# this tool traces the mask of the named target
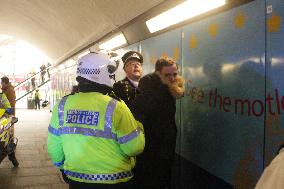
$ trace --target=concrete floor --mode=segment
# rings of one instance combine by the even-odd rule
[[[0,165],[0,189],[67,189],[68,185],[64,184],[59,171],[53,166],[47,154],[47,130],[51,114],[48,109],[36,110],[16,109],[16,115],[19,119],[19,122],[16,124],[15,129],[16,137],[18,137],[19,141],[16,152],[16,156],[20,164],[18,168],[14,168],[11,162],[6,158]]]

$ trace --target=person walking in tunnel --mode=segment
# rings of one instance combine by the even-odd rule
[[[36,74],[34,70],[33,69],[30,73],[30,77],[32,77],[31,80],[32,89],[34,90],[36,88],[35,79],[36,79],[35,76]]]
[[[116,95],[126,103],[129,108],[130,108],[132,102],[138,93],[138,83],[140,79],[142,76],[142,71],[143,57],[139,52],[133,51],[129,51],[122,56],[122,60],[124,64],[123,68],[125,73],[126,73],[126,77],[122,80],[117,82],[113,85],[113,89]]]
[[[46,67],[47,67],[46,71],[47,70],[48,79],[50,79],[50,70],[51,64],[48,62]]]
[[[37,110],[37,107],[40,111],[40,103],[41,97],[40,96],[39,89],[36,89],[36,91],[34,95],[34,98],[35,110]]]
[[[182,77],[177,74],[178,66],[176,62],[169,58],[162,58],[157,60],[154,73],[146,75],[140,80],[138,88],[140,92],[134,100],[132,104],[132,111],[136,119],[144,124],[145,137],[146,145],[143,153],[137,156],[137,165],[134,170],[135,180],[138,189],[161,189],[170,188],[171,174],[171,166],[174,160],[177,130],[175,121],[176,103],[176,99],[181,98],[184,92],[183,80]]]
[[[43,64],[40,66],[41,76],[41,83],[44,83],[45,79],[46,68],[45,64]]]
[[[12,109],[12,115],[16,116],[15,115],[15,111],[16,97],[14,88],[9,81],[9,78],[5,76],[1,78],[1,81],[2,91],[6,96],[9,102]],[[14,167],[18,167],[19,164],[16,158],[15,153],[15,152],[8,154],[8,157],[10,161],[11,161],[14,166]],[[10,129],[10,134],[13,138],[14,134],[15,136],[14,131],[14,124]],[[13,142],[12,140],[11,142]]]
[[[143,126],[140,122],[136,121],[126,104],[118,99],[115,95],[112,89],[114,76],[118,66],[115,66],[109,57],[105,54],[93,52],[80,58],[77,70],[78,92],[67,96],[63,97],[59,103],[54,107],[48,131],[48,152],[54,165],[58,167],[63,173],[63,177],[68,184],[70,189],[121,189],[128,189],[133,188],[133,183],[132,179],[133,175],[132,170],[135,164],[134,157],[143,151],[145,142],[143,130]]]

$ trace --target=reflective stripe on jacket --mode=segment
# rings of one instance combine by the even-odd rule
[[[54,108],[48,131],[48,152],[54,165],[64,170],[64,172],[70,179],[81,182],[98,183],[117,183],[127,181],[133,177],[131,170],[134,166],[132,156],[135,156],[143,151],[145,143],[142,124],[134,119],[132,114],[124,102],[120,102],[108,96],[95,92],[77,93],[63,98]]]

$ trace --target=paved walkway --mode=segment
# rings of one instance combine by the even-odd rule
[[[38,111],[34,110],[20,109],[16,110],[16,114],[20,121],[16,124],[15,130],[16,136],[20,139],[17,147],[16,156],[20,164],[18,168],[14,168],[11,162],[6,158],[0,165],[0,189],[67,189],[68,187],[61,178],[60,173],[52,164],[47,154],[47,149],[46,145],[47,141],[47,129],[51,113],[46,109]]]

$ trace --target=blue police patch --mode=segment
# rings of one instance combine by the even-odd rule
[[[99,117],[99,112],[88,111],[78,110],[68,110],[67,112],[67,116],[66,123],[77,124],[83,124],[87,125],[96,126],[98,125]]]

